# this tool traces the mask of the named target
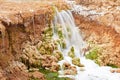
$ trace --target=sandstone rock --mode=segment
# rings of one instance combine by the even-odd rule
[[[116,73],[120,73],[120,69],[113,69],[109,70],[113,73],[116,72]]]
[[[6,80],[8,78],[6,78],[3,70],[1,68],[0,71],[0,80]]]
[[[75,66],[71,66],[69,63],[65,62],[64,64],[63,62],[63,66],[64,74],[67,75],[73,75],[77,74],[77,70]]]
[[[53,4],[57,6],[60,9],[64,9],[68,8],[67,4],[60,0],[58,4],[58,1],[51,1],[49,4],[49,1],[30,1],[26,2],[26,1],[21,2],[16,0],[17,1],[4,0],[0,0],[0,65],[7,75],[4,76],[7,76],[7,79],[12,80],[27,80],[28,76],[28,73],[23,71],[25,71],[26,70],[22,69],[24,67],[19,68],[19,66],[15,66],[15,65],[11,67],[10,64],[13,64],[12,61],[19,61],[22,54],[22,53],[24,42],[28,41],[34,44],[38,43],[41,38],[41,34],[44,27],[46,27],[47,24],[50,24],[50,21],[53,17],[54,10],[53,9]],[[30,59],[33,64],[35,62],[34,59]],[[33,57],[38,59],[38,56],[34,55],[35,57]],[[27,54],[27,59],[28,57],[27,53],[26,55],[24,55],[25,59]],[[33,45],[31,50],[34,49]],[[1,36],[4,35],[4,38]],[[9,74],[9,72],[11,73],[13,74]],[[31,52],[34,53],[34,51]],[[39,63],[39,62],[40,61],[36,62]],[[28,55],[31,56],[32,56],[32,55]],[[1,33],[2,31],[2,35]],[[4,47],[3,45],[4,43]]]
[[[37,71],[30,73],[31,78],[34,79],[45,80],[45,78],[43,74]]]
[[[92,42],[96,45],[104,49],[102,51],[102,56],[100,56],[100,59],[101,65],[113,64],[119,67],[120,67],[120,57],[119,52],[120,48],[119,44],[120,38],[120,31],[119,27],[120,25],[119,21],[120,17],[119,14],[120,12],[119,3],[120,5],[119,0],[75,0],[80,4],[78,5],[82,5],[81,8],[83,9],[78,9],[74,11],[78,11],[80,13],[76,15],[76,13],[74,16],[76,23],[80,28],[82,32],[83,36],[84,34],[84,38],[86,41],[90,41]],[[87,17],[86,14],[83,13],[87,13]]]
[[[25,79],[23,80],[28,80],[28,75],[26,66],[22,63],[17,61],[12,61],[14,62],[10,63],[10,67],[9,65],[5,70],[5,74],[6,72],[7,79],[12,80],[20,80]]]
[[[113,64],[119,67],[120,66],[119,61],[120,63],[119,59],[120,55],[119,56],[120,45],[119,47],[120,42],[119,44],[120,38],[119,39],[120,35],[118,32],[117,33],[114,27],[110,27],[111,25],[108,27],[106,24],[108,24],[106,21],[105,22],[104,20],[102,21],[107,23],[105,24],[101,23],[100,23],[99,19],[97,22],[96,19],[90,20],[89,17],[83,17],[83,15],[76,15],[75,13],[74,17],[77,21],[76,22],[80,28],[82,32],[83,36],[84,34],[84,38],[86,41],[90,41],[92,42],[96,45],[102,48],[103,48],[101,59],[100,62],[101,60],[101,65],[106,65],[110,63],[111,64]],[[113,18],[108,15],[110,18],[111,19],[113,19]],[[107,20],[110,21],[108,20],[110,19],[105,19]],[[117,48],[118,52],[116,50]]]

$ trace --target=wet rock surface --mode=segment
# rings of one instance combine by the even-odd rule
[[[64,63],[63,64],[64,74],[67,75],[73,75],[77,74],[77,70],[75,66],[70,66],[72,65],[66,62]]]

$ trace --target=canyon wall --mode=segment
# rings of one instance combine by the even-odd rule
[[[54,15],[54,10],[53,5],[59,8],[59,10],[63,10],[68,9],[68,6],[64,3],[66,2],[58,1],[45,1],[39,2],[41,1],[27,2],[10,2],[6,1],[6,2],[2,0],[1,2],[0,0],[0,79],[3,80],[7,80],[5,79],[12,80],[27,80],[29,75],[28,74],[25,68],[27,68],[21,62],[20,56],[22,55],[22,51],[23,43],[27,42],[28,41],[32,43],[30,44],[34,44],[38,43],[41,38],[41,34],[43,30],[45,27],[49,27],[52,19]],[[73,14],[75,19],[76,24],[80,29],[84,39],[87,42],[91,42],[101,48],[102,48],[100,59],[100,64],[103,65],[107,65],[111,64],[120,67],[120,20],[120,15],[119,17],[120,10],[119,6],[120,2],[117,0],[97,0],[99,1],[93,0],[77,0],[77,3],[83,7],[87,9],[80,11],[77,8],[78,12],[77,12],[73,10]]]
[[[75,19],[75,21],[77,25],[80,29],[81,30],[85,40],[88,42],[92,42],[93,43],[102,49],[101,54],[102,52],[102,56],[100,56],[100,64],[103,65],[115,65],[119,67],[120,67],[120,17],[119,12],[120,14],[119,7],[119,0],[87,0],[77,0],[77,4],[81,6],[80,8],[75,8],[77,9],[73,12]],[[82,8],[81,10],[79,9]]]
[[[22,54],[22,44],[28,41],[29,41],[33,44],[36,44],[41,38],[41,34],[44,27],[49,27],[52,19],[54,15],[54,10],[53,6],[55,6],[59,8],[59,10],[66,9],[69,7],[62,1],[42,1],[18,2],[17,1],[13,2],[7,1],[3,1],[1,0],[0,3],[0,73],[0,79],[2,80],[6,79],[11,80],[27,80],[28,76],[27,72],[24,71],[26,70],[23,70],[25,66],[21,63],[20,62],[20,57]],[[6,75],[8,77],[5,77]],[[2,77],[3,75],[4,77]]]

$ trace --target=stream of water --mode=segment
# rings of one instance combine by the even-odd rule
[[[64,48],[59,45],[58,44],[59,49],[62,53],[63,57],[63,60],[59,61],[58,64],[60,64],[61,68],[60,72],[59,70],[60,77],[70,77],[74,79],[75,80],[120,80],[120,73],[111,73],[110,71],[111,67],[105,66],[100,66],[93,61],[85,58],[84,55],[84,51],[83,53],[82,49],[87,47],[87,46],[86,42],[82,39],[82,37],[80,33],[80,31],[76,25],[75,24],[73,16],[70,10],[64,11],[66,10],[58,11],[56,7],[55,10],[56,14],[53,21],[52,22],[53,37],[51,37],[55,40],[59,39],[59,36],[56,28],[57,28],[56,26],[60,25],[60,26],[62,30],[63,36],[63,40],[64,40],[66,44],[66,48]],[[77,70],[77,74],[75,75],[64,75],[64,71],[62,66],[64,62],[67,62],[73,66],[75,66]],[[71,48],[72,47],[74,48],[75,56],[76,57],[80,59],[81,64],[85,65],[83,66],[85,67],[79,67],[75,65],[72,63],[72,59],[68,54]],[[34,35],[35,35],[34,18],[33,16],[33,27]],[[4,46],[4,36],[2,36],[3,40],[3,48]]]
[[[80,58],[81,63],[86,67],[80,67],[76,66],[77,70],[77,75],[63,75],[63,69],[59,70],[60,76],[64,77],[65,76],[73,78],[76,80],[120,80],[120,74],[118,73],[111,73],[110,71],[111,67],[105,66],[100,66],[98,65],[93,61],[85,58],[83,55],[82,49],[86,47],[87,45],[83,40],[81,35],[80,32],[80,31],[76,25],[75,25],[73,16],[72,15],[71,11],[68,10],[66,11],[63,10],[59,12],[57,9],[55,9],[56,13],[55,17],[52,24],[53,28],[53,34],[54,32],[53,39],[57,39],[59,38],[56,30],[56,27],[58,24],[62,26],[61,27],[67,47],[64,49],[59,46],[59,49],[62,53],[64,57],[64,59],[63,60],[58,62],[61,66],[64,62],[66,62],[70,63],[70,64],[75,66],[76,65],[72,64],[72,58],[68,56],[68,52],[72,46],[73,48],[74,46],[75,52],[75,56],[79,58]],[[69,35],[70,32],[70,37]],[[68,30],[69,28],[69,32]]]

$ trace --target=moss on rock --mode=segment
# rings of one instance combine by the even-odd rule
[[[75,56],[74,47],[71,47],[70,51],[68,52],[68,56],[72,58],[76,57]]]
[[[72,63],[77,66],[80,67],[84,67],[84,65],[80,63],[80,58],[79,58],[76,57],[72,59]]]

